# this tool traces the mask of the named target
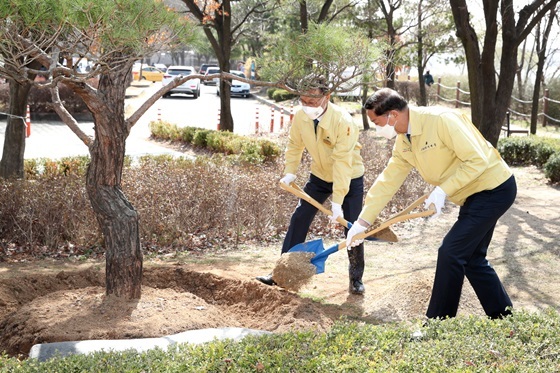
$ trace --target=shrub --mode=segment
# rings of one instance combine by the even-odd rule
[[[267,90],[267,96],[269,99],[273,99],[274,92],[278,90],[278,88],[273,87],[268,89]]]
[[[498,140],[498,150],[505,162],[511,165],[518,165],[520,166],[533,164],[536,154],[533,137],[509,137]]]
[[[546,164],[550,157],[555,153],[560,151],[560,143],[555,143],[550,139],[543,139],[535,143],[535,165],[541,168]]]
[[[193,141],[192,143],[197,146],[204,147],[208,146],[207,145],[207,137],[211,130],[210,130],[201,129],[196,131],[193,137]]]
[[[251,163],[261,163],[265,161],[270,161],[282,154],[282,151],[277,143],[264,139],[256,139],[244,136],[240,136],[230,132],[210,130],[192,127],[187,127],[179,128],[175,125],[167,122],[151,122],[150,127],[153,137],[165,140],[180,141],[200,147],[208,148],[214,152],[237,156],[238,160]]]
[[[278,89],[274,91],[272,95],[272,99],[276,102],[285,101],[296,97],[298,96],[294,94],[282,89]]]
[[[557,152],[553,155],[552,155],[544,165],[544,168],[545,176],[550,179],[553,183],[557,183],[560,182],[560,152]]]
[[[179,140],[181,138],[179,128],[169,122],[163,121],[153,121],[149,123],[149,127],[151,132],[154,137],[164,140],[175,141]]]
[[[216,152],[220,152],[226,154],[230,154],[235,153],[230,145],[231,140],[234,136],[234,134],[230,132],[226,132],[212,131],[207,134],[206,137],[207,147]]]
[[[193,127],[183,127],[181,131],[181,138],[180,140],[187,143],[192,143],[194,138],[195,133],[200,130],[201,130],[201,128]]]
[[[99,352],[58,357],[41,362],[35,359],[20,360],[0,354],[0,367],[7,372],[84,372],[88,371],[133,372],[359,372],[558,372],[558,346],[560,342],[560,319],[557,311],[551,308],[541,312],[532,314],[522,310],[502,320],[492,320],[480,317],[458,317],[447,320],[431,320],[423,327],[424,337],[419,339],[410,337],[419,322],[390,323],[377,325],[341,319],[336,321],[331,329],[325,332],[303,331],[292,331],[254,336],[247,336],[240,341],[216,340],[201,344],[186,343],[173,345],[165,349],[158,348],[140,352],[132,350],[124,351]]]
[[[508,164],[521,166],[534,165],[540,168],[544,167],[546,176],[553,182],[558,182],[557,173],[558,167],[556,159],[560,151],[560,141],[556,139],[533,136],[527,137],[513,137],[503,138],[499,140],[497,148],[503,158]]]

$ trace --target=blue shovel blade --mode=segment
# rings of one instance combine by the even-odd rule
[[[338,244],[334,244],[334,245],[327,249],[316,255],[311,259],[311,263],[315,265],[316,267],[316,273],[319,274],[324,272],[325,267],[325,263],[328,256],[338,251]]]
[[[306,242],[294,246],[287,252],[311,252],[317,254],[322,253],[320,252],[324,251],[323,243],[322,239],[317,239],[312,241]]]
[[[322,239],[317,239],[312,241],[302,243],[295,246],[291,248],[288,252],[310,252],[316,255],[311,259],[311,263],[316,266],[316,273],[319,274],[324,272],[325,266],[325,261],[329,255],[338,251],[338,243],[325,250],[324,248]]]

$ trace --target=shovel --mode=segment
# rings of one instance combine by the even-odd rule
[[[293,182],[289,184],[279,183],[280,188],[293,194],[297,197],[304,200],[322,212],[329,216],[333,215],[332,211],[326,208],[320,203],[311,197],[296,184]],[[397,242],[398,240],[396,236],[390,232],[391,234],[384,235],[384,238],[372,237],[371,236],[366,239],[369,241],[377,241],[379,240],[389,242]],[[336,221],[345,227],[349,229],[351,228],[352,224],[343,218],[339,216]]]
[[[430,209],[416,213],[410,213],[413,209],[417,207],[427,199],[430,194],[426,194],[415,201],[399,213],[378,225],[373,225],[364,232],[355,236],[356,240],[364,239],[386,228],[395,223],[421,217],[426,217],[434,214],[436,212],[431,204]],[[329,248],[325,249],[323,245],[322,239],[317,239],[312,241],[299,244],[291,248],[288,252],[308,252],[315,253],[315,256],[310,260],[313,265],[315,265],[317,274],[323,273],[325,268],[325,262],[328,256],[346,247],[346,240],[340,243],[334,245]]]

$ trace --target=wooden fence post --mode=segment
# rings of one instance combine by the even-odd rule
[[[455,107],[458,108],[459,106],[460,90],[460,81],[457,81],[456,96],[456,100]]]
[[[543,121],[542,123],[543,127],[546,127],[547,122],[548,106],[549,89],[545,89],[543,99],[543,113],[544,113],[543,117]]]

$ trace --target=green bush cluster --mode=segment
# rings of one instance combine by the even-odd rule
[[[287,91],[283,89],[276,89],[272,94],[272,99],[276,102],[284,101],[292,99],[298,96],[294,94]]]
[[[417,338],[411,337],[419,323],[397,323],[377,325],[340,320],[326,333],[308,331],[277,333],[260,336],[248,336],[240,341],[222,340],[198,345],[188,344],[173,345],[167,349],[155,349],[140,353],[135,351],[113,352],[98,352],[86,355],[73,355],[63,358],[54,358],[41,363],[34,359],[21,360],[0,355],[0,370],[8,372],[229,372],[517,372],[557,372],[560,367],[558,361],[560,350],[560,318],[557,311],[551,309],[538,313],[519,312],[502,320],[491,320],[477,316],[461,317],[444,320],[432,320],[422,329],[423,337]]]
[[[525,136],[521,137],[509,137],[500,139],[497,147],[502,157],[508,164],[518,166],[526,166],[533,165],[539,168],[544,169],[545,175],[551,182],[555,183],[560,182],[560,140],[556,139],[533,136]]]
[[[217,131],[193,127],[182,127],[163,121],[151,121],[150,128],[153,137],[157,139],[177,142],[181,142],[208,149],[214,152],[221,153],[228,155],[235,155],[239,160],[251,163],[260,163],[274,160],[282,154],[282,150],[278,144],[266,139],[260,139],[237,135],[231,132]]]

